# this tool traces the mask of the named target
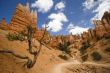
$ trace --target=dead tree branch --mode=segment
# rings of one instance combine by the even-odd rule
[[[48,28],[45,24],[45,29],[43,34],[40,40],[39,41],[40,45],[39,46],[39,50],[34,52],[32,52],[32,40],[33,30],[31,26],[27,27],[28,31],[28,36],[27,34],[28,38],[27,36],[28,40],[29,52],[30,53],[33,55],[34,55],[34,56],[33,60],[29,59],[28,60],[27,64],[26,62],[27,68],[32,68],[36,62],[37,59],[39,55],[42,48],[42,45],[44,45],[43,40],[46,34],[46,29]]]
[[[21,55],[16,54],[16,53],[10,50],[0,50],[0,53],[9,53],[9,54],[12,54],[14,56],[21,59],[26,59],[28,61],[23,65],[26,66],[27,68],[32,68],[34,66],[42,48],[42,45],[46,45],[44,44],[44,38],[46,34],[46,29],[49,27],[45,26],[45,29],[43,34],[40,40],[39,40],[39,43],[40,43],[39,47],[38,46],[39,50],[38,51],[33,51],[33,49],[32,48],[33,46],[32,46],[32,38],[33,38],[34,30],[31,25],[27,26],[27,32],[25,31],[25,32],[22,32],[22,34],[25,34],[24,36],[27,36],[27,40],[28,40],[28,50],[30,54],[34,56],[34,58],[33,59],[30,59],[29,57],[26,56],[21,56]],[[27,33],[27,34],[26,34]]]

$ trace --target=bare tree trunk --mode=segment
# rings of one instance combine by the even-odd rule
[[[44,32],[39,42],[40,43],[39,48],[39,50],[37,51],[33,51],[32,48],[32,40],[34,32],[33,28],[31,28],[33,27],[29,25],[28,27],[27,25],[27,33],[26,37],[27,35],[28,45],[28,50],[30,54],[34,56],[33,60],[32,58],[31,60],[30,58],[26,56],[22,56],[17,54],[12,51],[8,50],[3,50],[5,49],[1,50],[0,49],[0,53],[7,53],[11,54],[16,57],[21,59],[25,59],[28,61],[23,65],[26,66],[28,68],[32,68],[35,64],[38,57],[42,48],[42,45],[44,45],[43,40],[45,36],[46,32],[46,26]]]

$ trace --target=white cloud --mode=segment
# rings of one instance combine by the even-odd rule
[[[65,7],[65,6],[64,2],[60,2],[55,5],[55,10],[59,10],[63,11]]]
[[[94,0],[85,0],[85,2],[83,4],[84,8],[85,6],[84,10],[93,8],[96,4],[98,2]]]
[[[94,18],[93,16],[92,20],[95,19],[101,20],[102,17],[105,11],[110,11],[110,0],[86,0],[83,4],[83,5],[85,8],[83,9],[87,9],[90,10],[95,9],[91,12],[95,13]]]
[[[105,11],[110,11],[110,0],[100,0],[100,3],[98,7],[94,10],[92,11],[95,13],[96,13],[94,17],[93,18],[93,19],[97,19],[101,20],[102,17]]]
[[[44,13],[49,11],[52,7],[54,3],[53,0],[36,0],[35,2],[31,4],[31,7],[34,8],[38,8],[38,11]]]
[[[57,13],[55,13],[51,14],[48,18],[53,20],[57,20],[61,22],[67,22],[68,20],[65,14],[61,12]]]
[[[79,35],[85,31],[86,31],[90,28],[85,28],[78,26],[74,26],[74,24],[70,23],[67,28],[68,32],[73,34],[74,35]]]
[[[59,13],[54,13],[48,16],[48,17],[50,20],[48,24],[46,25],[48,26],[50,26],[46,29],[52,31],[53,32],[57,32],[61,30],[64,24],[62,23],[64,22],[68,22],[68,20],[65,14],[61,12]]]

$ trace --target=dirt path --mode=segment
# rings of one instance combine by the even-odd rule
[[[89,64],[87,65],[92,65],[104,67],[110,67],[110,64],[101,64],[90,62],[85,62],[82,64],[87,64],[85,65]]]
[[[51,73],[63,73],[62,70],[64,68],[67,66],[76,64],[80,64],[80,62],[76,60],[72,60],[74,61],[65,62],[67,63],[62,63],[57,65],[53,68]]]
[[[64,70],[65,68],[70,66],[70,68],[72,64],[73,66],[82,64],[85,65],[89,65],[90,67],[90,65],[102,67],[106,67],[110,68],[110,64],[100,64],[89,62],[82,63],[76,60],[72,60],[74,61],[65,62],[67,63],[62,63],[57,65],[53,68],[51,73],[65,73]]]

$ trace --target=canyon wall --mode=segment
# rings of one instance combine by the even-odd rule
[[[35,33],[34,38],[38,39],[37,40],[41,39],[42,35],[43,36],[45,29],[38,29],[38,27],[37,20],[38,20],[37,16],[37,12],[32,10],[30,10],[29,3],[25,4],[27,5],[18,4],[15,10],[11,20],[9,24],[7,24],[5,18],[3,18],[0,22],[0,27],[1,29],[10,30],[12,32],[20,32],[24,30],[24,28],[25,30],[27,26],[30,25],[33,27],[31,28],[35,28]],[[94,29],[90,29],[86,32],[84,32],[80,35],[72,35],[72,34],[64,36],[65,35],[52,36],[51,39],[50,43],[49,45],[53,47],[57,46],[58,43],[63,43],[64,41],[66,42],[70,42],[72,44],[79,41],[81,42],[92,41],[96,41],[96,40],[101,38],[109,34],[110,32],[110,14],[109,12],[105,12],[101,20],[93,20],[93,22],[95,26],[95,28]],[[46,31],[45,40],[47,41],[49,40],[49,36],[51,36],[49,33],[49,32]]]

